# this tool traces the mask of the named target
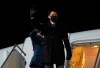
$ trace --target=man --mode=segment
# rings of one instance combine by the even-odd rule
[[[30,66],[32,68],[44,68],[44,66],[42,62],[41,51],[43,44],[44,38],[43,40],[44,36],[40,34],[42,33],[38,30],[36,29],[35,29],[31,32],[30,33],[30,37],[32,41],[33,48],[34,54],[31,61]]]
[[[32,13],[30,17],[31,17],[31,24],[34,24],[33,28],[31,29],[33,29],[30,33],[30,35],[29,35],[32,41],[33,49],[34,53],[29,66],[31,67],[29,68],[44,68],[44,66],[42,62],[41,51],[41,49],[43,45],[44,41],[44,37],[41,33],[41,30],[39,28],[37,19],[38,21],[39,17],[38,19],[37,15],[38,14],[36,9],[32,9],[31,13]]]
[[[71,60],[72,52],[71,53],[71,48],[69,42],[67,32],[63,30],[67,30],[62,27],[64,27],[61,22],[60,24],[58,21],[58,16],[57,11],[53,10],[50,10],[48,13],[48,15],[49,23],[46,23],[44,27],[44,34],[46,42],[46,46],[45,44],[44,47],[42,49],[42,59],[44,60],[42,60],[45,65],[45,68],[53,68],[53,64],[56,64],[56,67],[59,68],[64,68],[65,57],[64,50],[64,45],[65,45],[67,51],[67,55],[66,60]],[[64,44],[63,43],[64,41]]]

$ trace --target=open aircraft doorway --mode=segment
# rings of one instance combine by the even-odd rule
[[[76,44],[73,46],[72,53],[73,51],[72,56],[70,68],[99,68],[100,62],[100,53],[99,55],[100,51],[99,53],[100,49],[100,42],[99,44],[97,43],[93,44]]]

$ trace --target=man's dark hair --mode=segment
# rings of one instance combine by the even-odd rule
[[[56,8],[52,8],[54,9],[50,9],[48,12],[48,14],[49,16],[52,11],[59,13],[58,12]]]
[[[37,8],[36,5],[31,5],[30,8],[30,18],[35,16],[37,12]]]

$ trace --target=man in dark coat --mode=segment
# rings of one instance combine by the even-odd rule
[[[64,46],[65,45],[67,53],[66,61],[67,60],[71,60],[72,55],[71,48],[69,43],[68,36],[66,31],[63,30],[66,30],[63,25],[60,25],[62,24],[58,22],[58,18],[57,11],[53,10],[50,10],[48,14],[48,19],[49,17],[50,22],[45,24],[44,29],[44,33],[43,33],[45,37],[46,43],[47,44],[42,47],[42,59],[44,60],[42,60],[45,65],[45,68],[53,68],[53,64],[56,64],[56,67],[59,68],[64,68],[65,57],[64,50]],[[64,42],[64,44],[62,43]]]
[[[34,54],[30,63],[30,67],[33,68],[44,68],[44,66],[42,62],[41,51],[42,47],[44,43],[42,42],[44,41],[43,36],[42,36],[40,31],[36,29],[35,29],[31,32],[30,33],[30,37],[32,41],[33,48]]]
[[[29,68],[44,68],[44,66],[42,62],[41,51],[42,47],[44,43],[44,37],[41,33],[41,30],[39,28],[37,19],[38,21],[39,18],[37,16],[38,13],[36,9],[33,8],[33,10],[32,8],[30,14],[31,12],[30,16],[31,14],[30,19],[31,26],[33,24],[34,24],[32,28],[32,30],[29,35],[29,37],[30,37],[32,41],[33,49],[34,53],[29,66],[31,67]]]

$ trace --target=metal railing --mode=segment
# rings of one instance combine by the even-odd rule
[[[17,45],[19,44],[15,44],[13,48],[9,54],[4,62],[1,67],[2,68],[3,68],[3,67],[9,58],[12,53],[16,47],[18,47],[20,51],[24,54],[25,57],[26,55],[22,49]]]
[[[99,68],[99,63],[100,59],[99,55],[100,51],[100,45],[99,48],[96,58],[94,65],[94,68]]]

